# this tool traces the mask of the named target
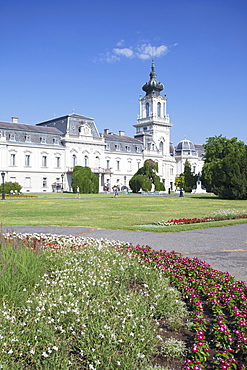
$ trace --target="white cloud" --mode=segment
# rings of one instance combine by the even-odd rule
[[[117,44],[118,48],[119,47],[124,45],[124,40],[122,40],[124,39],[120,40]]]
[[[120,61],[122,57],[131,58],[138,58],[144,60],[149,59],[153,57],[157,57],[155,58],[161,57],[168,53],[169,49],[166,45],[162,44],[158,46],[153,46],[149,43],[144,43],[135,47],[129,46],[131,47],[120,47],[124,45],[124,40],[120,40],[117,44],[117,45],[119,47],[113,48],[111,52],[106,52],[105,54],[101,54],[99,59],[101,62],[105,62],[112,63],[118,61]]]
[[[114,48],[113,51],[115,54],[127,57],[128,58],[129,58],[133,57],[134,53],[133,50],[132,50],[129,48]]]
[[[164,55],[168,52],[168,47],[165,45],[161,45],[157,47],[150,44],[143,44],[138,47],[137,56],[141,59],[148,59],[151,57],[160,57]]]

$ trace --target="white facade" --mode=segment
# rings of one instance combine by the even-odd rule
[[[106,129],[100,134],[93,119],[88,117],[76,114],[71,114],[34,125],[20,124],[17,118],[12,118],[12,122],[0,122],[0,170],[5,172],[5,181],[18,182],[22,187],[22,192],[48,192],[64,190],[71,191],[71,183],[73,168],[76,165],[86,166],[99,176],[100,191],[111,189],[115,185],[128,188],[130,179],[143,164],[146,159],[152,159],[158,163],[159,175],[166,189],[174,190],[175,177],[182,172],[186,157],[190,162],[195,173],[200,172],[203,164],[199,154],[203,149],[200,145],[200,151],[195,148],[190,151],[179,151],[180,141],[175,151],[170,142],[170,130],[172,125],[166,111],[167,98],[160,95],[163,85],[156,80],[156,75],[153,62],[150,79],[142,88],[147,94],[139,100],[140,107],[137,122],[134,126],[137,130],[134,138],[125,136],[124,130],[116,134]]]

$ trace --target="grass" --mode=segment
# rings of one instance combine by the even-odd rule
[[[247,209],[247,200],[223,200],[213,196],[207,196],[203,197],[195,196],[186,196],[181,198],[177,195],[158,195],[154,196],[146,195],[121,195],[118,199],[109,194],[81,194],[81,199],[75,199],[75,194],[63,193],[53,193],[51,194],[41,194],[36,198],[31,198],[7,199],[4,201],[0,201],[0,221],[3,226],[34,225],[59,226],[79,226],[114,229],[133,230],[160,232],[171,232],[222,226],[246,223],[246,219],[231,220],[216,222],[210,222],[198,224],[183,225],[168,227],[140,227],[137,225],[147,225],[151,223],[174,218],[186,218],[211,216],[216,213],[231,209],[241,212]]]
[[[160,349],[160,356],[169,360],[186,357],[186,345],[182,340],[166,339],[168,332],[183,328],[188,320],[188,312],[178,290],[170,287],[169,280],[157,269],[133,258],[127,254],[117,251],[116,246],[107,245],[95,240],[90,242],[78,239],[60,237],[57,242],[62,250],[58,252],[51,248],[41,251],[36,242],[30,245],[36,249],[36,254],[17,239],[7,243],[2,239],[0,246],[2,272],[0,276],[1,291],[0,298],[0,368],[4,370],[20,369],[47,370],[85,369],[98,370],[160,369],[150,365]],[[25,271],[29,269],[29,282]],[[37,268],[29,268],[33,263]],[[13,295],[8,286],[14,291]]]

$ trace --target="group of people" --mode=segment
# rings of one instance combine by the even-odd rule
[[[114,185],[112,189],[114,194],[114,197],[118,197],[119,195],[119,187],[115,185]],[[76,198],[80,198],[80,189],[78,185],[76,188]]]

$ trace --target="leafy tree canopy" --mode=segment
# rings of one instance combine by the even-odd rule
[[[205,145],[204,164],[202,173],[203,177],[203,182],[208,191],[212,191],[221,198],[230,199],[247,199],[247,147],[244,142],[240,141],[236,138],[228,139],[221,135],[208,138]]]
[[[184,165],[184,188],[185,192],[191,192],[196,183],[198,176],[192,173],[191,169],[191,165],[187,158]]]
[[[79,187],[80,191],[80,193],[98,193],[99,191],[99,179],[97,175],[93,173],[89,167],[75,166],[73,170],[72,179],[72,187],[74,194],[76,191],[77,186]]]

